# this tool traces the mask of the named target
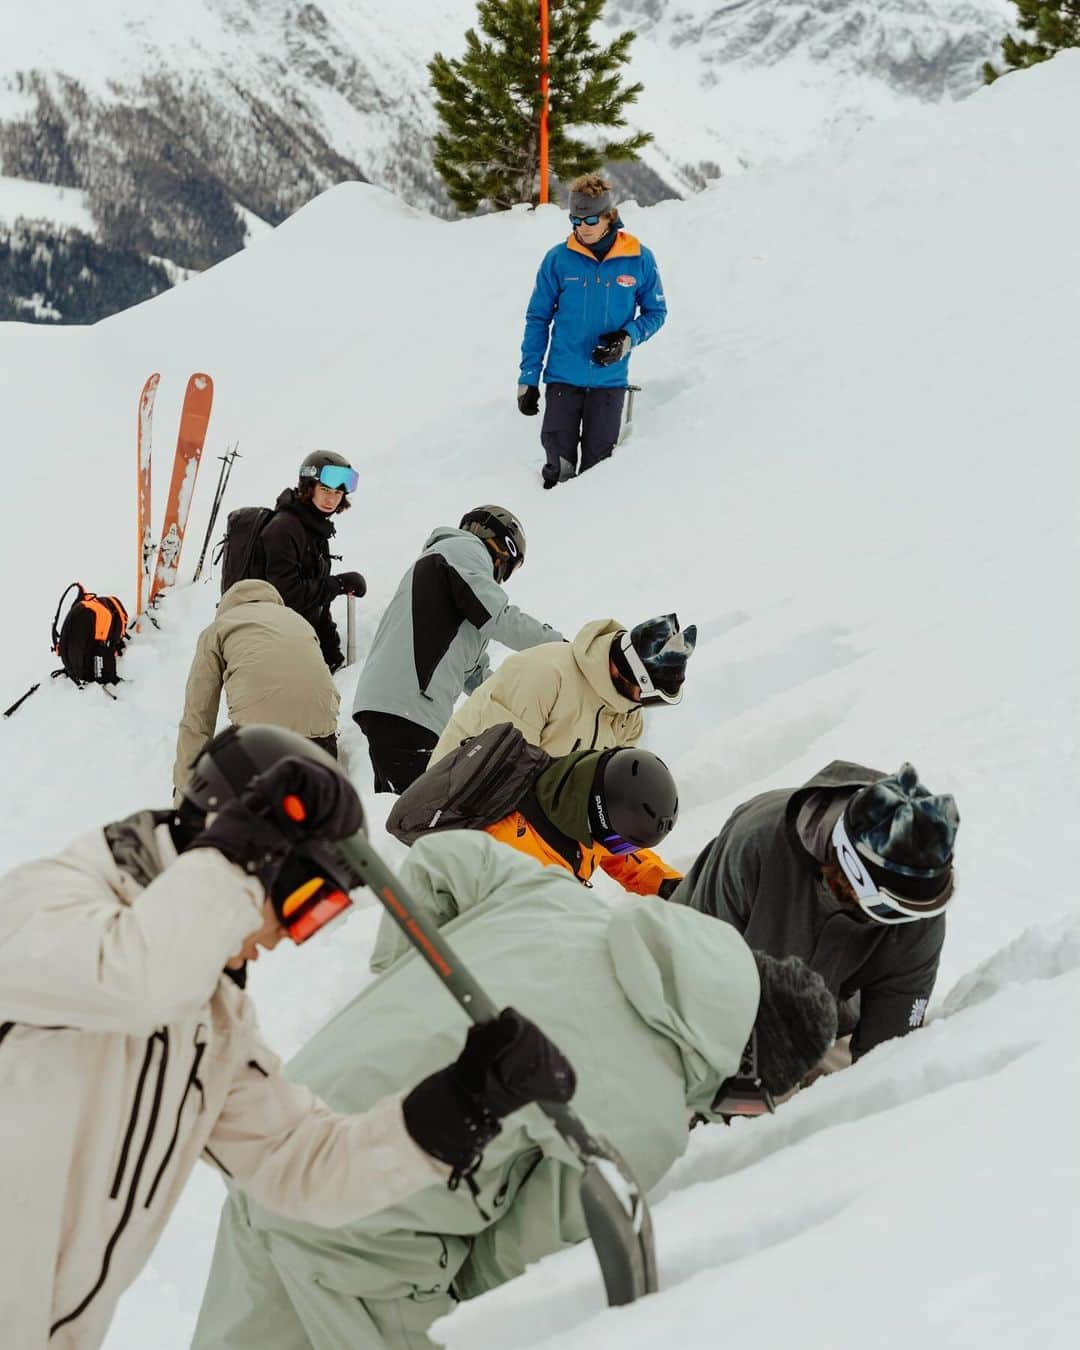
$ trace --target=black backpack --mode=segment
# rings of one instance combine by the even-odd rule
[[[399,796],[387,819],[386,830],[409,846],[426,833],[455,829],[480,829],[501,819],[516,808],[540,774],[554,761],[547,752],[527,742],[522,734],[510,723],[500,723],[481,732],[435,763]]]
[[[128,622],[127,612],[116,596],[99,596],[86,590],[79,582],[74,582],[64,591],[54,617],[51,633],[53,648],[62,661],[62,669],[54,672],[54,677],[64,675],[80,687],[90,683],[109,685],[118,683],[116,659],[123,652]],[[77,595],[58,629],[58,623],[65,599],[73,589]]]
[[[265,568],[262,550],[257,547],[261,533],[275,513],[274,509],[263,507],[243,507],[230,512],[227,518],[226,529],[213,561],[222,560],[221,589],[222,595],[234,584],[245,579],[262,579]]]

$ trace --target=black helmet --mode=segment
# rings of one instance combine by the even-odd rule
[[[664,762],[649,752],[633,748],[623,748],[604,753],[598,766],[590,795],[589,812],[590,831],[594,839],[612,852],[624,851],[617,846],[654,847],[674,828],[678,812],[678,791],[671,774]]]
[[[343,490],[347,493],[354,491],[358,481],[358,475],[346,458],[336,452],[325,450],[317,450],[309,453],[302,462],[299,471],[299,480],[301,485],[317,482],[333,490]]]
[[[346,778],[340,765],[332,756],[299,733],[272,725],[254,724],[240,728],[232,726],[210,740],[197,759],[183,794],[180,816],[187,816],[187,833],[196,838],[200,825],[195,823],[245,792],[253,779],[286,757],[307,759]],[[307,839],[299,841],[282,860],[273,874],[261,876],[276,913],[291,939],[299,945],[351,908],[350,892],[362,884],[362,879],[333,841]]]
[[[281,727],[263,724],[254,724],[242,727],[231,726],[207,743],[197,758],[183,792],[184,798],[202,813],[217,811],[227,802],[244,793],[253,779],[285,757],[305,758],[323,766],[344,777],[342,767],[332,756],[301,734]]]
[[[506,582],[515,569],[523,564],[526,550],[526,537],[519,519],[507,509],[496,505],[481,505],[465,513],[458,527],[473,533],[490,545],[495,557],[495,578],[500,582]]]

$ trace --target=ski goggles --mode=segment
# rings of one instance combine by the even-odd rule
[[[732,1116],[757,1116],[775,1113],[775,1101],[761,1079],[759,1070],[757,1029],[755,1025],[744,1049],[737,1074],[723,1083],[712,1104],[713,1115]]]
[[[834,827],[831,838],[837,861],[860,907],[870,918],[879,923],[889,925],[903,924],[934,917],[945,909],[955,890],[955,873],[951,868],[939,891],[926,899],[914,899],[900,895],[879,885],[870,875],[864,862],[849,838],[842,813]]]
[[[297,851],[287,858],[272,885],[270,897],[277,917],[292,941],[300,945],[344,916],[353,904],[348,891],[361,883],[336,850],[327,845],[310,845],[303,851]]]
[[[314,477],[319,484],[331,490],[342,490],[347,493],[355,492],[358,482],[358,472],[351,467],[335,465],[324,465],[316,472],[312,469],[305,471],[305,477]]]
[[[673,693],[668,692],[658,686],[641,657],[633,645],[630,631],[625,631],[619,639],[619,648],[641,692],[641,704],[661,704],[676,705],[682,701],[683,693],[681,686]]]
[[[628,855],[641,850],[641,845],[616,833],[607,833],[596,838],[595,842],[602,846],[609,853],[615,855]]]
[[[571,224],[576,228],[581,225],[594,226],[598,224],[606,213],[601,212],[592,214],[585,216],[578,216],[571,213],[569,217]]]

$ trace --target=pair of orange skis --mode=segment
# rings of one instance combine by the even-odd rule
[[[151,532],[151,463],[153,407],[161,375],[154,373],[147,380],[140,395],[138,421],[138,483],[137,494],[138,576],[136,618],[155,602],[162,591],[175,584],[183,541],[213,401],[213,381],[207,373],[195,373],[188,380],[183,403],[172,474],[161,535],[156,537]]]

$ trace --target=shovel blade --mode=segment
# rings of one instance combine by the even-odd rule
[[[596,1155],[587,1160],[581,1184],[581,1199],[590,1237],[598,1258],[609,1306],[623,1306],[655,1291],[658,1286],[651,1218],[645,1198],[618,1154],[608,1148],[606,1156]]]

